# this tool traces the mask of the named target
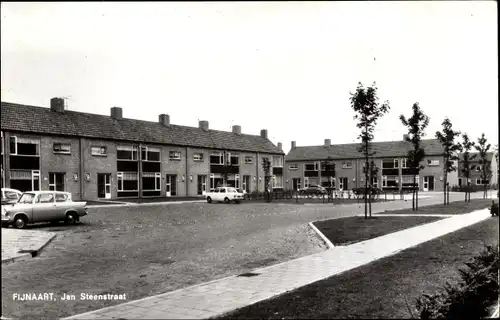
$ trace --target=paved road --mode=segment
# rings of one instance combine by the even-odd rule
[[[306,224],[313,220],[362,214],[361,205],[334,206],[330,205],[305,205],[253,203],[236,205],[196,203],[155,206],[94,208],[81,226],[46,226],[31,228],[58,233],[58,237],[45,249],[43,254],[38,258],[2,267],[2,304],[4,316],[19,318],[58,318],[88,311],[119,303],[121,301],[13,301],[13,293],[53,293],[57,296],[68,293],[78,296],[82,293],[100,294],[105,293],[126,294],[129,301],[244,272],[322,251],[325,246],[308,229]],[[411,206],[411,200],[372,204],[374,212]],[[420,201],[420,205],[441,203],[442,194],[436,194]],[[450,199],[463,200],[463,194],[452,195]]]

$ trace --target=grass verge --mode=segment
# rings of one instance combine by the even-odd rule
[[[375,238],[381,236],[423,224],[433,222],[442,219],[442,217],[430,216],[385,216],[381,217],[374,217],[367,219],[363,217],[350,217],[337,219],[333,219],[316,222],[313,224],[335,245],[346,245]]]
[[[462,214],[467,213],[478,210],[484,209],[490,207],[492,203],[492,199],[474,199],[469,203],[465,203],[461,201],[450,202],[449,206],[445,206],[442,204],[431,205],[419,207],[419,211],[413,211],[410,209],[392,210],[386,212],[392,214],[410,214],[414,213],[421,214]]]
[[[464,267],[464,263],[482,251],[485,245],[496,245],[498,241],[498,217],[493,217],[481,222],[406,250],[393,256],[385,258],[332,277],[297,289],[274,298],[251,305],[218,318],[219,319],[299,319],[313,318],[317,319],[358,318],[405,318],[418,317],[415,305],[416,300],[423,293],[439,291],[447,281],[453,284],[460,279],[459,268]]]

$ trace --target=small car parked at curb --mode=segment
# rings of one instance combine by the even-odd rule
[[[324,187],[317,185],[311,185],[311,186],[304,188],[299,191],[299,194],[304,195],[319,195],[326,194],[328,193],[326,189]]]
[[[230,187],[220,187],[216,188],[212,191],[206,194],[206,199],[208,203],[212,203],[212,201],[224,202],[227,203],[231,202],[240,203],[240,201],[244,199],[244,195],[237,190],[236,188]]]
[[[64,221],[69,224],[74,224],[78,223],[81,217],[87,215],[87,211],[86,202],[73,202],[71,198],[71,193],[58,191],[34,191],[32,192],[24,192],[18,201],[11,207],[2,212],[2,225],[11,225],[16,228],[20,229],[25,228],[28,224],[33,223],[57,221]]]

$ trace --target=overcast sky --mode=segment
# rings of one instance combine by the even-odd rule
[[[296,140],[298,146],[321,145],[326,137],[334,144],[355,142],[358,134],[349,100],[349,93],[355,90],[358,80],[368,85],[376,80],[380,100],[390,100],[391,110],[378,124],[375,141],[401,140],[405,130],[398,119],[401,112],[410,117],[412,104],[417,101],[431,119],[426,138],[432,138],[447,115],[455,127],[470,134],[475,141],[483,131],[493,144],[498,142],[498,87],[497,10],[495,1],[386,2],[223,2],[37,3],[1,3],[1,101],[49,107],[51,97],[67,97],[70,110],[108,115],[111,106],[122,106],[124,117],[157,121],[159,113],[168,113],[173,124],[197,126],[199,120],[208,120],[211,129],[228,130],[235,124],[242,125],[242,133],[257,134],[265,127],[274,143],[283,142],[285,153],[289,150],[291,141]]]

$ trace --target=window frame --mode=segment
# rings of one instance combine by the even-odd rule
[[[294,171],[299,169],[298,164],[290,164],[288,167],[289,170],[293,170]]]
[[[193,161],[198,162],[204,162],[204,153],[194,153],[193,156]],[[196,157],[199,156],[198,158]]]
[[[244,158],[245,164],[253,164],[253,156],[245,156],[245,160]]]
[[[71,154],[71,143],[58,142],[54,142],[53,145],[52,149],[54,154]],[[69,147],[69,151],[62,151],[62,148],[63,146],[67,146]],[[61,150],[61,151],[56,151],[56,145],[59,145]]]
[[[408,160],[407,158],[403,158],[402,160],[401,158],[401,168],[403,169],[407,169],[408,167]]]
[[[117,191],[119,192],[123,192],[124,190],[124,185],[123,172],[117,172]],[[120,181],[121,183],[121,189],[120,186]]]
[[[139,150],[137,146],[135,145],[117,145],[117,153],[116,158],[117,156],[117,161],[138,161],[138,156]],[[131,159],[127,159],[119,158],[118,156],[118,152],[120,151],[127,151],[131,152]],[[124,149],[129,149],[130,147],[132,150],[126,150]],[[134,156],[135,154],[135,158]]]
[[[91,146],[91,155],[94,156],[107,157],[107,146],[97,146],[93,145],[95,146]],[[104,149],[104,153],[94,153],[94,148],[98,148],[100,150]]]
[[[399,169],[400,162],[399,159],[393,159],[393,164],[394,164],[393,168],[395,169]]]
[[[433,159],[427,159],[427,166],[439,166],[440,164],[440,163],[439,159],[431,160]]]
[[[180,161],[182,156],[181,157],[181,152],[179,151],[169,151],[169,160],[173,160]],[[178,157],[172,157],[172,154],[178,154]]]
[[[342,169],[352,169],[353,167],[352,161],[345,161],[347,162],[342,162]]]
[[[155,182],[155,187],[154,191],[161,191],[161,173],[155,173],[155,178],[154,176]]]
[[[18,155],[17,136],[10,136],[9,139],[9,147],[10,155]],[[14,138],[14,140],[15,152],[12,152],[11,143],[12,145],[12,138]]]
[[[283,168],[284,164],[283,157],[281,156],[273,156],[273,161],[272,166],[275,167],[279,168]],[[276,159],[278,159],[278,165],[275,165]]]
[[[224,161],[225,157],[224,152],[212,152],[210,155],[210,160],[209,158],[210,164],[211,165],[224,165]],[[217,163],[213,163],[210,161],[212,161],[211,157],[215,157],[218,156],[219,158],[219,162]]]

